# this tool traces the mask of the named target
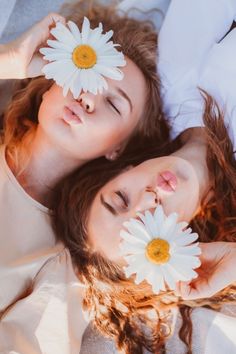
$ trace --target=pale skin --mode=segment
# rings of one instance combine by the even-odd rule
[[[38,116],[39,123],[32,138],[29,150],[30,159],[24,172],[17,178],[28,194],[38,201],[46,205],[50,191],[57,181],[65,175],[92,159],[103,156],[109,159],[115,159],[121,152],[130,136],[136,128],[141,117],[146,98],[146,84],[144,76],[138,67],[130,59],[126,57],[127,65],[122,69],[124,73],[124,80],[118,81],[107,79],[109,89],[100,94],[96,95],[86,92],[82,92],[76,101],[70,92],[65,98],[62,93],[62,88],[54,84],[43,96]],[[45,63],[38,51],[41,46],[45,46],[45,42],[49,35],[50,28],[58,21],[65,23],[65,19],[57,14],[50,14],[13,42],[0,47],[0,78],[18,78],[35,77],[42,74],[41,70]],[[8,163],[14,173],[14,161],[8,160]],[[77,119],[70,119],[72,112],[79,117],[79,124]],[[11,69],[9,74],[9,60],[11,64]]]
[[[99,191],[91,207],[88,223],[88,233],[91,249],[100,252],[109,259],[122,265],[125,263],[120,254],[119,246],[121,239],[119,234],[124,222],[132,217],[136,217],[136,213],[148,210],[153,211],[157,204],[161,204],[166,214],[177,212],[179,216],[179,221],[190,221],[199,210],[202,198],[208,197],[211,192],[208,171],[206,163],[206,147],[203,130],[195,128],[185,132],[183,136],[185,143],[181,149],[171,155],[146,161],[135,167],[131,167],[109,182]],[[202,251],[201,259],[202,264],[199,270],[199,277],[191,283],[180,283],[177,294],[186,299],[192,299],[211,296],[236,280],[234,269],[236,264],[236,249],[234,243],[220,242],[205,244],[200,244]],[[167,170],[174,174],[177,180],[177,184],[175,190],[166,190],[165,186],[159,186],[157,182],[159,176]]]

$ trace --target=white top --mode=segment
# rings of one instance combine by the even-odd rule
[[[0,289],[0,312],[8,306],[14,301],[25,288],[26,285],[34,278],[38,271],[48,258],[51,252],[51,248],[55,248],[55,238],[50,223],[48,209],[30,197],[20,185],[8,166],[5,159],[5,149],[3,145],[0,148],[0,246],[0,284],[5,284]]]
[[[231,26],[236,14],[236,0],[172,0],[168,10],[159,35],[159,57],[158,66],[162,84],[162,94],[165,112],[170,120],[173,138],[186,129],[203,125],[202,117],[204,106],[198,87],[204,89],[216,99],[220,107],[225,113],[225,122],[235,150],[236,148],[236,91],[235,87],[236,81],[236,29],[233,30],[224,38]],[[236,354],[236,314],[235,307],[233,312],[225,314],[203,309],[195,310],[192,317],[194,332],[198,334],[198,346],[192,348],[194,353],[217,354],[225,353],[230,354]],[[180,345],[173,337],[172,345],[177,344],[174,353],[181,353]],[[200,343],[205,344],[201,349]]]
[[[158,68],[162,83],[162,95],[165,113],[170,120],[173,138],[186,129],[191,127],[202,126],[203,102],[197,87],[204,89],[216,99],[221,108],[226,111],[225,122],[235,149],[236,149],[236,46],[236,28],[232,31],[222,40],[230,28],[236,14],[236,0],[171,0],[170,5],[159,34],[158,55]],[[203,308],[195,309],[191,315],[193,326],[193,354],[220,354],[224,353],[231,354],[236,354],[236,309],[234,305],[231,312],[226,310],[221,313]],[[167,353],[184,354],[185,346],[179,338],[178,333],[181,323],[181,319],[178,315],[174,335],[166,342]],[[129,8],[129,4],[141,9],[146,8],[148,3],[149,8],[158,7],[163,1],[151,0],[138,0],[134,5],[134,0],[125,0],[125,9]],[[160,26],[159,21],[159,15],[153,14],[152,19],[158,31]],[[140,13],[139,18],[146,18],[145,14]]]
[[[12,353],[29,354],[35,353],[58,354],[79,354],[83,333],[87,325],[86,317],[82,310],[82,301],[84,288],[75,275],[70,255],[63,245],[57,244],[51,227],[48,209],[30,197],[19,184],[6,163],[4,146],[0,146],[0,153],[0,281],[0,354]]]
[[[236,92],[235,88],[236,76],[236,67],[235,63],[236,53],[236,29],[232,31],[223,39],[231,26],[236,14],[236,0],[172,0],[159,35],[159,71],[162,82],[162,90],[165,112],[170,120],[172,131],[172,136],[175,137],[184,130],[191,127],[202,126],[203,101],[197,87],[204,89],[216,99],[221,108],[225,110],[225,122],[235,149],[236,147]]]

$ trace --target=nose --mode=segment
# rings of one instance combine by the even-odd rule
[[[158,197],[155,191],[149,188],[145,188],[141,193],[137,201],[135,208],[136,210],[134,211],[138,212],[142,212],[149,209],[153,209],[157,207],[158,203]]]
[[[92,113],[95,109],[95,96],[93,94],[89,93],[83,93],[79,96],[78,101],[86,112],[88,113]]]

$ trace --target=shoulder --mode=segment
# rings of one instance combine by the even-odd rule
[[[34,282],[34,286],[38,286],[46,282],[51,285],[60,284],[60,287],[66,286],[72,283],[77,283],[77,285],[81,285],[81,289],[83,286],[79,281],[68,249],[61,244],[59,244],[58,248],[58,252],[48,259],[39,270],[33,281]]]

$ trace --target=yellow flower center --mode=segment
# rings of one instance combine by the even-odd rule
[[[170,258],[169,249],[170,247],[168,242],[162,239],[158,238],[149,242],[146,248],[146,256],[148,259],[150,261],[158,265],[166,263]]]
[[[96,64],[97,60],[97,56],[96,53],[93,48],[88,45],[78,45],[74,50],[72,54],[72,59],[75,65],[81,69],[87,69],[92,67]]]

